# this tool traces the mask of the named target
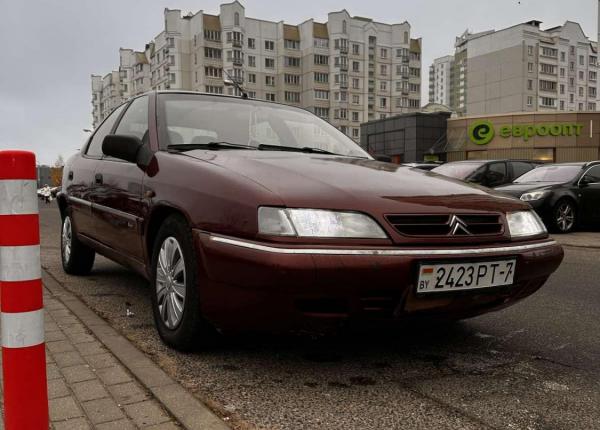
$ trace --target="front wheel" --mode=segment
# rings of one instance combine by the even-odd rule
[[[574,205],[571,201],[567,200],[560,200],[555,206],[553,212],[553,226],[555,231],[559,233],[567,233],[571,232],[574,228],[576,224],[576,209]]]
[[[186,351],[195,349],[199,343],[206,344],[213,337],[208,325],[200,315],[197,259],[189,228],[184,218],[180,216],[172,216],[167,218],[159,230],[155,242],[152,261],[152,304],[155,323],[161,339],[167,344],[179,350]]]
[[[85,275],[89,274],[93,266],[95,258],[95,251],[80,242],[75,233],[72,220],[70,213],[68,213],[63,220],[61,232],[61,257],[63,269],[66,273],[74,275]]]

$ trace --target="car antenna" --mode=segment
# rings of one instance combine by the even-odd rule
[[[227,71],[227,70],[223,69],[223,71],[226,75],[230,82],[226,81],[225,80],[225,84],[233,85],[241,94],[241,98],[244,99],[248,99],[248,95],[247,93],[239,83],[234,79],[232,77]]]

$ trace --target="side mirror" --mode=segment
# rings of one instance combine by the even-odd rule
[[[137,164],[140,168],[145,169],[150,163],[152,157],[152,153],[147,146],[140,139],[135,136],[125,135],[108,135],[103,139],[102,150],[104,154],[122,160]]]

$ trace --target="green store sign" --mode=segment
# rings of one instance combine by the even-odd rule
[[[498,136],[504,138],[514,137],[521,138],[526,141],[535,136],[551,136],[555,137],[562,136],[580,136],[583,125],[576,123],[545,123],[543,124],[517,124],[510,126],[500,126],[498,130]],[[496,134],[495,126],[488,120],[474,121],[470,126],[468,131],[469,139],[474,143],[480,145],[488,144]]]

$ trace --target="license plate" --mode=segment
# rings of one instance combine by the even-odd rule
[[[419,268],[419,275],[417,287],[417,293],[428,293],[454,291],[485,288],[512,285],[515,271],[516,260],[508,260],[483,262],[444,264],[421,264]]]

